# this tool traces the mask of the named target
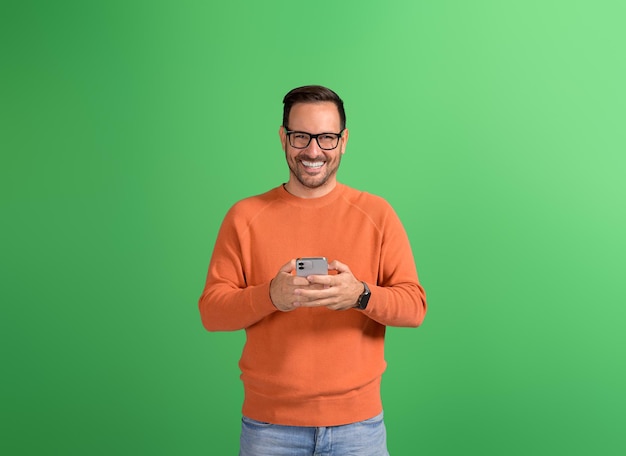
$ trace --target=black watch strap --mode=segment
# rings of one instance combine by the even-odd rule
[[[363,310],[367,307],[369,300],[371,296],[371,292],[368,286],[365,282],[362,282],[364,289],[363,293],[360,295],[355,306],[358,309]]]

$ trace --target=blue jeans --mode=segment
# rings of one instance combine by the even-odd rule
[[[386,431],[383,419],[383,412],[368,420],[346,425],[326,427],[309,427],[274,425],[253,420],[244,416],[242,420],[242,428],[240,442],[240,456],[389,456],[386,445]]]

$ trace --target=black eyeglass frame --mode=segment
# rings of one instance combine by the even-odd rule
[[[312,139],[315,139],[320,149],[325,150],[333,150],[337,148],[339,144],[339,140],[342,138],[345,128],[338,133],[330,132],[325,132],[317,134],[313,134],[306,132],[302,131],[290,130],[285,126],[285,133],[289,139],[288,140],[291,147],[298,149],[305,149],[309,146]],[[295,133],[300,133],[305,134],[309,136],[309,140],[305,147],[297,147],[292,144],[290,136]],[[331,148],[322,147],[319,141],[318,137],[325,135],[337,135],[337,145]]]

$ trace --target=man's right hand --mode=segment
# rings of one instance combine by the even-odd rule
[[[298,296],[294,290],[313,287],[318,288],[321,286],[310,284],[307,278],[294,275],[293,272],[296,268],[296,259],[293,259],[281,267],[279,271],[270,284],[270,297],[272,302],[277,309],[284,312],[292,311],[298,307]]]

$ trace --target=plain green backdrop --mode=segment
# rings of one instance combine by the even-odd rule
[[[0,5],[0,84],[1,318],[0,453],[10,455],[236,455],[242,394],[237,365],[244,333],[207,333],[201,325],[197,307],[217,230],[226,210],[237,200],[286,182],[287,170],[278,139],[283,94],[295,86],[315,83],[329,86],[344,98],[351,136],[338,178],[344,183],[385,197],[396,209],[407,230],[431,308],[421,329],[389,329],[383,390],[390,453],[397,455],[626,455],[625,281],[626,175],[626,3],[619,0],[469,1],[175,1],[2,1]]]

